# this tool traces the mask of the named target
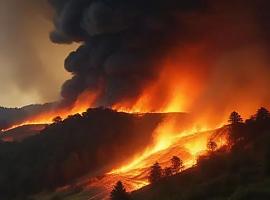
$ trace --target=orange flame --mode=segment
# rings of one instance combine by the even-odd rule
[[[164,167],[169,165],[169,161],[172,156],[179,156],[184,162],[186,168],[190,167],[195,164],[198,156],[207,151],[207,143],[213,132],[211,130],[221,127],[225,124],[225,120],[229,113],[235,109],[240,108],[245,111],[245,116],[254,111],[253,107],[260,107],[260,101],[251,101],[245,102],[239,107],[235,107],[228,103],[217,115],[217,109],[207,110],[204,106],[204,102],[200,104],[202,94],[207,95],[203,100],[207,101],[211,98],[212,107],[216,100],[210,95],[203,91],[211,84],[209,72],[203,70],[208,63],[202,56],[203,47],[190,48],[186,48],[183,55],[176,54],[169,57],[178,57],[176,58],[165,60],[156,80],[150,84],[145,85],[141,93],[138,97],[131,99],[125,99],[114,104],[112,108],[118,111],[136,113],[159,112],[187,112],[195,110],[201,116],[196,116],[197,123],[193,126],[181,131],[178,131],[179,122],[172,120],[174,119],[166,120],[157,128],[153,134],[153,138],[154,142],[146,148],[144,152],[127,161],[124,165],[118,166],[107,174],[106,178],[98,182],[92,183],[92,186],[98,184],[107,186],[110,185],[109,190],[113,184],[119,180],[124,180],[129,190],[138,189],[148,184],[147,175],[147,170],[151,165],[157,161]],[[93,94],[85,91],[71,108],[66,108],[41,114],[25,121],[17,126],[28,124],[52,123],[52,119],[56,116],[65,118],[72,114],[81,113],[92,106],[98,96],[98,93]],[[213,139],[219,147],[227,144],[225,133]],[[214,118],[215,123],[211,127],[208,123],[209,118]],[[225,100],[217,99],[221,101],[215,108],[219,108],[220,104]],[[230,86],[226,94],[231,94]],[[211,94],[215,93],[211,89]],[[235,99],[228,99],[233,101]]]
[[[71,107],[59,108],[58,108],[44,112],[26,120],[11,127],[7,129],[6,129],[2,131],[7,131],[24,125],[39,124],[49,124],[53,123],[53,119],[58,116],[64,119],[71,115],[77,114],[81,114],[87,110],[88,108],[92,106],[94,102],[97,97],[98,93],[91,93],[87,91],[82,93],[76,101]]]
[[[150,145],[141,155],[138,155],[132,160],[126,164],[115,169],[108,173],[108,176],[116,176],[115,181],[120,178],[124,177],[133,180],[131,184],[128,180],[125,184],[129,185],[128,189],[132,191],[140,188],[144,186],[149,184],[147,175],[143,174],[151,167],[150,166],[156,162],[160,163],[162,167],[169,167],[170,163],[170,159],[174,156],[179,156],[183,161],[185,169],[191,167],[196,163],[198,156],[206,152],[207,152],[207,143],[214,131],[210,131],[209,127],[201,127],[198,131],[198,126],[193,126],[190,128],[180,132],[177,132],[179,124],[173,119],[168,119],[163,122],[155,131],[153,134],[154,136],[154,144]],[[227,144],[226,133],[220,135],[213,140],[217,143],[218,148]]]
[[[197,83],[199,78],[196,74],[193,73],[192,67],[190,67],[190,63],[180,63],[176,64],[169,60],[164,62],[164,66],[161,71],[157,80],[152,84],[146,85],[142,92],[140,96],[134,99],[129,99],[121,101],[113,105],[112,108],[119,111],[128,112],[136,112],[140,113],[153,112],[183,112],[188,111],[189,107],[196,96],[198,91],[201,86]],[[191,70],[181,71],[181,74],[176,66],[183,65],[182,67],[187,69],[191,68]]]

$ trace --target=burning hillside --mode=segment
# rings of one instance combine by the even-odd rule
[[[201,132],[192,132],[196,130],[183,131],[185,132],[179,134],[171,132],[174,139],[169,142],[165,142],[162,144],[157,143],[151,147],[146,148],[145,152],[139,155],[136,155],[135,158],[126,164],[118,168],[113,170],[102,177],[90,180],[89,182],[86,182],[87,187],[83,190],[90,191],[95,187],[96,192],[90,196],[94,199],[107,199],[109,195],[113,188],[113,186],[119,179],[123,182],[125,186],[128,191],[132,191],[140,189],[140,188],[149,184],[149,172],[150,168],[153,164],[157,162],[164,168],[168,167],[171,165],[170,161],[173,156],[179,156],[183,161],[183,165],[185,169],[187,169],[195,165],[199,156],[207,154],[208,150],[207,147],[207,143],[211,140],[217,143],[217,148],[224,147],[227,143],[228,130],[226,127],[216,130]],[[164,131],[164,127],[158,127],[156,131]]]
[[[194,121],[191,115],[182,113],[159,113],[133,114],[117,112],[112,110],[98,108],[100,109],[90,109],[81,115],[76,114],[65,119],[48,126],[37,135],[18,143],[8,143],[0,146],[1,154],[4,164],[0,167],[1,171],[5,172],[4,182],[0,183],[2,190],[1,194],[8,194],[13,197],[14,193],[8,193],[9,189],[3,185],[7,180],[10,174],[16,172],[17,176],[13,179],[9,181],[14,191],[28,192],[31,187],[32,191],[29,193],[36,193],[46,188],[59,188],[55,191],[60,194],[66,191],[73,191],[74,187],[79,187],[87,194],[85,199],[93,198],[98,199],[107,198],[109,193],[116,181],[122,180],[129,191],[138,189],[148,184],[148,179],[149,167],[157,161],[164,167],[168,166],[172,156],[179,156],[184,162],[185,168],[188,168],[195,164],[198,156],[205,153],[207,149],[207,144],[210,139],[214,141],[220,146],[226,144],[226,128],[215,131],[208,131],[204,128],[194,126]],[[31,176],[23,178],[24,170],[31,171]],[[27,180],[28,183],[17,189],[15,184],[20,184]],[[20,163],[12,168],[10,164],[14,162]],[[5,154],[6,151],[14,153],[10,154]],[[36,164],[29,164],[34,160]],[[20,168],[18,170],[17,166],[25,166]]]
[[[0,192],[11,198],[21,198],[15,195],[41,192],[44,188],[48,190],[73,185],[84,185],[83,190],[92,192],[91,197],[97,199],[106,198],[114,183],[121,179],[129,191],[140,188],[148,184],[148,171],[152,164],[159,162],[162,167],[168,167],[171,156],[180,156],[186,169],[194,165],[199,155],[204,154],[207,150],[207,143],[211,140],[218,148],[227,144],[227,132],[226,123],[230,112],[237,109],[246,119],[260,106],[269,106],[270,95],[268,87],[270,83],[269,74],[269,29],[269,4],[267,0],[256,1],[172,0],[48,0],[54,15],[53,20],[54,28],[50,34],[52,43],[63,44],[77,43],[79,47],[68,55],[64,63],[65,70],[71,74],[70,79],[63,84],[61,90],[61,98],[55,102],[42,105],[32,105],[17,109],[0,108],[0,130],[7,142],[0,143],[0,157],[6,164],[0,166],[0,170],[7,174],[0,178]],[[13,194],[5,183],[9,181],[17,193]],[[20,167],[9,166],[18,161]],[[19,129],[24,134],[18,135]],[[4,152],[12,152],[9,156]]]

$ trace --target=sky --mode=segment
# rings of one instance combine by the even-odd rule
[[[49,38],[49,34],[53,27],[51,8],[45,0],[0,0],[0,28],[1,26],[0,36],[0,106],[11,107],[19,107],[34,103],[43,103],[58,100],[60,97],[61,84],[70,76],[64,69],[64,59],[74,47],[74,45],[60,45],[52,43]]]

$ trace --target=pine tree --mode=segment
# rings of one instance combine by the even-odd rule
[[[234,111],[234,112],[231,113],[228,121],[231,125],[235,125],[243,122],[243,121],[242,117],[238,113]]]
[[[129,195],[126,191],[126,190],[123,185],[121,181],[118,181],[114,187],[114,188],[111,193],[110,197],[112,197],[109,199],[114,200],[130,200],[130,196]]]
[[[171,160],[171,165],[172,165],[171,169],[172,167],[172,172],[175,174],[182,170],[184,168],[183,163],[183,162],[179,157],[175,156],[173,156]]]
[[[162,177],[162,169],[158,162],[155,163],[155,164],[151,166],[149,178],[149,182],[153,184],[154,183],[155,183],[159,182]]]
[[[266,108],[262,107],[257,111],[256,116],[256,121],[264,121],[270,119],[270,114],[268,110]]]

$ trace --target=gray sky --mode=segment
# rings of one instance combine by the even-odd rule
[[[0,88],[0,106],[5,106],[10,107],[21,106],[33,103],[42,103],[59,99],[60,89],[64,80],[68,79],[69,75],[64,69],[63,64],[65,58],[71,50],[75,48],[74,45],[61,45],[53,44],[49,39],[49,33],[53,27],[51,17],[51,12],[45,0],[0,0]]]

